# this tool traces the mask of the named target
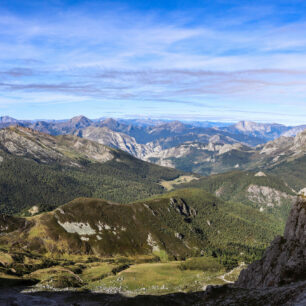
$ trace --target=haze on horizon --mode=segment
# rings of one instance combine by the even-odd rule
[[[306,3],[302,1],[238,1],[174,1],[170,0],[145,2],[136,0],[126,1],[27,1],[5,0],[0,3],[0,115],[7,115],[20,119],[65,119],[81,114],[91,118],[107,117],[124,118],[150,117],[151,118],[235,122],[241,120],[250,120],[258,122],[276,122],[290,125],[305,124],[306,101]]]

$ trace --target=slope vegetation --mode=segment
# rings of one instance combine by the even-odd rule
[[[254,208],[261,212],[265,212],[273,215],[278,218],[283,225],[287,218],[292,205],[296,199],[296,192],[290,188],[286,182],[282,178],[282,176],[276,176],[263,171],[253,172],[234,171],[223,174],[219,174],[208,177],[204,177],[198,180],[195,180],[187,184],[180,185],[181,188],[192,187],[196,187],[212,193],[226,201],[239,202]]]
[[[8,229],[1,227],[2,234],[0,240],[1,244],[13,247],[17,247],[40,253],[71,254],[93,254],[98,256],[133,255],[155,255],[161,258],[179,259],[197,255],[232,256],[239,256],[246,260],[250,260],[260,255],[262,250],[275,234],[281,232],[281,227],[276,219],[243,204],[227,203],[199,189],[182,189],[146,200],[128,204],[118,204],[96,199],[79,198],[53,211],[25,219],[18,219],[22,226],[18,229]]]
[[[163,192],[163,188],[158,182],[163,179],[171,180],[176,178],[180,175],[179,171],[162,167],[144,162],[135,158],[124,152],[84,139],[69,135],[56,137],[41,133],[25,128],[18,127],[0,130],[0,212],[8,214],[19,213],[34,206],[38,206],[40,211],[50,209],[81,196],[101,198],[124,203],[139,199]]]

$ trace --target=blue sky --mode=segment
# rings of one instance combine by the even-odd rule
[[[288,124],[305,124],[306,103],[306,1],[210,1],[136,1],[37,1],[0,1],[0,115],[8,115],[22,119],[62,119],[82,114],[91,118],[106,117],[145,117],[174,119],[227,121],[250,120],[261,122],[278,122]]]

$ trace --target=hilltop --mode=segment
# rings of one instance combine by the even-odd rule
[[[134,255],[147,255],[166,256],[173,259],[184,258],[202,254],[224,256],[241,256],[248,260],[257,256],[265,246],[281,229],[276,218],[262,213],[242,204],[225,202],[199,189],[182,189],[146,200],[128,204],[119,204],[97,199],[79,198],[52,211],[26,219],[16,219],[16,224],[22,224],[21,228],[5,229],[5,223],[2,227],[0,243],[14,249],[17,244],[19,248],[41,253],[78,254],[93,254],[97,256]]]

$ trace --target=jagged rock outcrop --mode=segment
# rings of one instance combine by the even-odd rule
[[[0,214],[0,236],[7,233],[12,232],[16,230],[21,228],[23,231],[31,222],[25,219],[11,216]]]
[[[195,217],[197,213],[195,209],[191,207],[189,207],[183,199],[180,199],[170,198],[170,206],[173,206],[176,210],[179,213],[183,216],[188,217]]]
[[[283,237],[279,236],[275,238],[270,247],[265,252],[262,258],[250,265],[247,269],[242,271],[235,285],[244,288],[258,288],[275,287],[300,281],[306,281],[306,203],[305,199],[301,197],[293,206],[285,228],[285,232]]]

